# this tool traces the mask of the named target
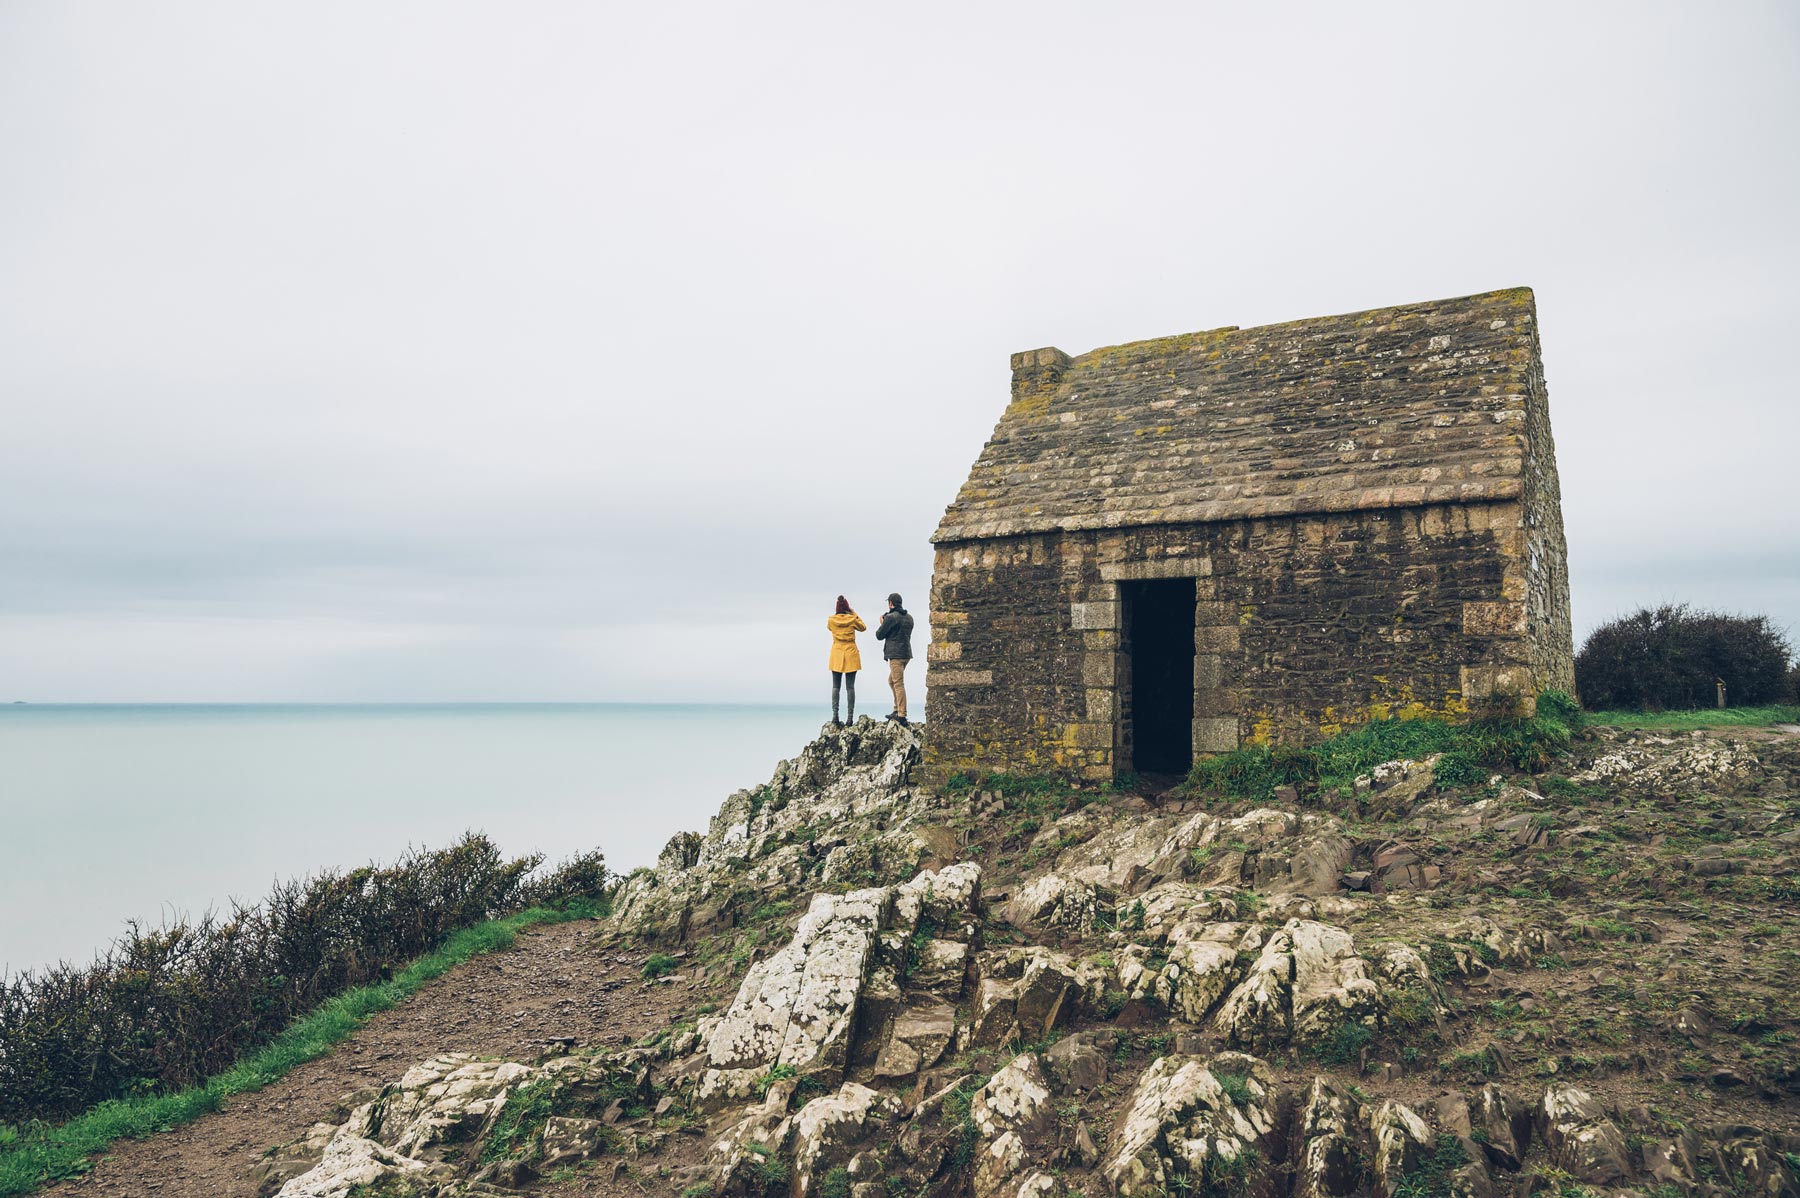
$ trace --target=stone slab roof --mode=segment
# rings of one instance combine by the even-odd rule
[[[1211,521],[1517,497],[1521,494],[1527,401],[1541,379],[1534,297],[1522,288],[1246,329],[1232,327],[1099,349],[1073,358],[1053,348],[1013,354],[1013,399],[932,540],[954,542],[1039,532]]]

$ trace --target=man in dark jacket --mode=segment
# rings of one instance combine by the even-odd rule
[[[903,608],[900,594],[894,593],[888,596],[889,609],[883,616],[876,630],[875,636],[884,643],[883,655],[889,666],[889,680],[894,699],[894,710],[886,717],[903,725],[907,724],[907,702],[904,678],[905,669],[912,656],[910,639],[915,619]]]

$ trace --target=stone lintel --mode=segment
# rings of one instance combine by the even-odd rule
[[[1148,561],[1109,563],[1100,565],[1101,578],[1106,581],[1142,581],[1168,579],[1210,577],[1212,573],[1212,559],[1204,556],[1192,558],[1171,558]]]

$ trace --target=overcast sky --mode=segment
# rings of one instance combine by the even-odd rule
[[[924,613],[933,528],[1006,403],[1010,352],[1050,344],[1068,351],[1225,324],[1250,325],[1525,284],[1536,289],[1569,536],[1577,633],[1638,604],[1675,599],[1768,614],[1800,630],[1796,329],[1800,308],[1800,8],[1791,3],[1417,5],[326,3],[83,3],[0,1],[0,697],[36,700],[787,700],[816,698],[825,669],[823,619],[840,590],[868,614],[895,588]]]

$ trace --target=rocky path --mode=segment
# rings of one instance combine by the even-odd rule
[[[624,1044],[668,1024],[671,1013],[692,1006],[693,998],[678,987],[648,987],[640,980],[641,954],[620,954],[597,939],[595,922],[581,921],[523,931],[512,949],[477,957],[435,980],[398,1008],[377,1015],[330,1055],[302,1066],[268,1089],[231,1099],[220,1112],[145,1140],[121,1143],[89,1173],[43,1191],[61,1197],[255,1198],[258,1190],[252,1173],[267,1149],[295,1139],[315,1123],[341,1119],[344,1094],[393,1081],[415,1063],[447,1051],[525,1061],[539,1057],[554,1038],[571,1036],[578,1048]]]

